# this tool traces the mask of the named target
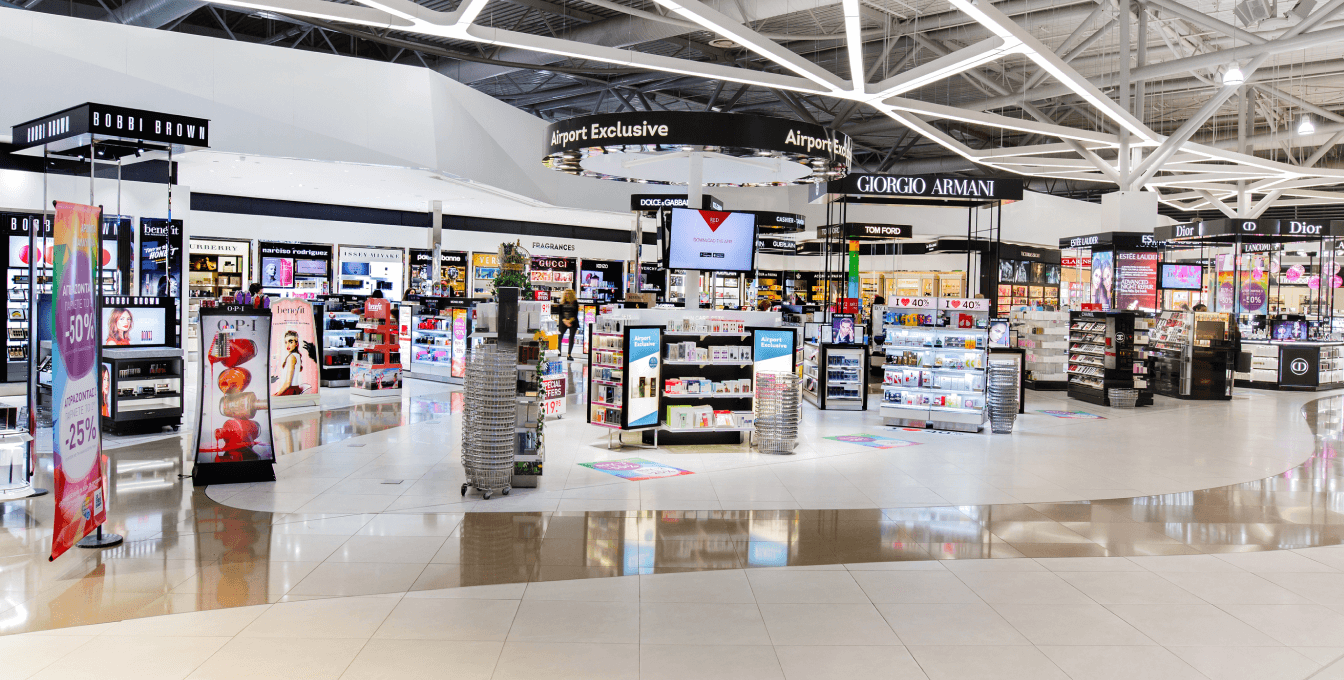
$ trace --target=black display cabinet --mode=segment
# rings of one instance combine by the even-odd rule
[[[1136,350],[1134,342],[1136,313],[1124,311],[1075,311],[1070,314],[1068,376],[1067,394],[1071,398],[1106,406],[1111,406],[1108,389],[1139,389],[1138,406],[1151,405],[1153,398],[1151,389],[1135,387],[1135,364],[1144,365],[1144,360]]]

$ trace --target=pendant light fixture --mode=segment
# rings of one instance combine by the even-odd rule
[[[1297,130],[1297,134],[1300,136],[1307,136],[1315,133],[1316,129],[1309,114],[1302,114]]]
[[[1222,82],[1224,86],[1240,86],[1244,84],[1246,79],[1244,74],[1236,62],[1230,62],[1226,68],[1223,74]]]

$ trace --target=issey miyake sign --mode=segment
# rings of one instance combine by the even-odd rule
[[[1023,184],[1021,178],[969,178],[946,176],[851,174],[844,178],[830,182],[829,192],[838,194],[951,199],[1021,200],[1023,195]]]
[[[670,146],[720,147],[729,155],[742,155],[732,150],[759,150],[843,160],[847,164],[853,159],[853,142],[847,135],[813,124],[771,117],[703,112],[650,112],[646,111],[576,117],[557,122],[547,127],[545,155],[578,151],[594,147],[659,145]]]
[[[199,147],[209,147],[209,121],[205,119],[95,103],[86,103],[63,111],[13,126],[12,139],[17,151],[91,133],[103,137],[112,137],[133,140]]]

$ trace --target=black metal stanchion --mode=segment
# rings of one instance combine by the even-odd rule
[[[109,533],[104,535],[101,524],[96,529],[95,533],[80,540],[76,545],[81,548],[100,548],[116,546],[122,543],[124,539],[121,535]]]

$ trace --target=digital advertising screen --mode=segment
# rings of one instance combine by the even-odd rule
[[[1157,310],[1158,252],[1116,252],[1115,257],[1115,270],[1116,290],[1114,308],[1124,310],[1147,310],[1152,311]],[[1094,263],[1097,256],[1094,252]]]
[[[1203,269],[1200,265],[1161,264],[1161,285],[1162,289],[1186,290],[1201,290]]]
[[[128,346],[162,346],[168,343],[166,330],[167,318],[167,309],[163,307],[115,307],[105,306],[102,311],[103,347]]]
[[[675,269],[733,271],[751,271],[754,267],[755,239],[755,216],[749,213],[680,209],[672,209],[668,241],[668,267]]]
[[[631,327],[626,330],[628,337],[628,349],[626,371],[626,412],[628,429],[658,425],[658,408],[659,394],[662,389],[660,365],[661,329],[652,327]],[[641,392],[632,389],[637,383],[642,386]]]
[[[1091,268],[1091,303],[1098,305],[1101,310],[1108,310],[1113,307],[1112,288],[1115,276],[1113,251],[1093,252]]]
[[[753,329],[753,358],[755,379],[752,384],[759,382],[759,374],[765,372],[792,373],[794,369],[794,357],[795,329]]]
[[[269,257],[262,259],[261,283],[263,287],[272,288],[293,288],[294,261],[289,258],[273,258]]]
[[[327,273],[327,262],[320,260],[308,260],[300,259],[294,261],[294,273],[307,276],[325,276]]]
[[[1273,340],[1306,340],[1308,337],[1308,324],[1304,321],[1274,321],[1271,325]]]

